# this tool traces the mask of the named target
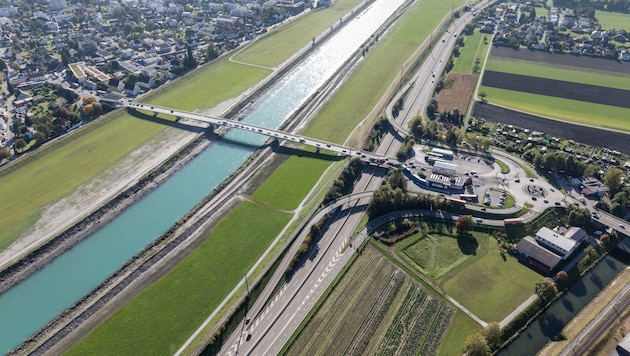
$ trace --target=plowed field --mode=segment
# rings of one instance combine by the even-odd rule
[[[491,121],[515,125],[532,130],[541,131],[557,137],[579,141],[590,145],[606,147],[617,150],[626,154],[630,154],[630,135],[615,131],[611,131],[554,120],[549,119],[512,110],[492,105],[488,103],[476,102],[473,111],[473,116]]]
[[[482,84],[486,86],[529,93],[595,103],[626,108],[630,108],[630,91],[620,89],[562,81],[550,79],[499,72],[491,71],[485,71]]]

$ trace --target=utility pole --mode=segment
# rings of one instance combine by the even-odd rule
[[[247,272],[244,272],[245,283],[246,283],[247,296],[249,299],[250,293],[248,284],[247,273]]]

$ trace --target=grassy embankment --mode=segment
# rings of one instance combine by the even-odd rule
[[[431,2],[424,2],[414,5],[411,15],[405,17],[406,21],[396,24],[388,36],[379,41],[379,46],[373,49],[356,71],[356,75],[347,81],[335,99],[325,107],[318,118],[303,134],[309,136],[323,138],[335,142],[343,142],[355,125],[367,115],[390,83],[398,73],[389,68],[399,68],[404,61],[430,33],[445,13],[449,11],[452,4],[444,4],[435,0]],[[215,308],[218,303],[206,303],[194,306],[199,318],[193,320],[186,318],[186,313],[180,311],[182,304],[175,306],[170,305],[168,296],[159,297],[160,292],[168,293],[157,287],[150,287],[137,299],[144,300],[143,294],[158,294],[154,298],[152,311],[141,309],[141,302],[133,301],[117,312],[113,318],[107,321],[77,345],[72,351],[77,354],[94,352],[114,342],[126,353],[144,352],[144,346],[148,343],[157,350],[167,351],[174,345],[180,345],[196,326]],[[269,178],[270,182],[277,181],[278,185],[270,183],[260,188],[271,191],[266,193],[254,193],[260,199],[265,199],[269,196],[279,197],[277,192],[284,190],[284,195],[297,199],[306,196],[304,191],[291,192],[286,190],[286,180],[292,179],[286,173],[291,171],[293,179],[298,181],[307,177],[319,177],[324,170],[324,167],[314,166],[306,170],[294,169],[298,157],[292,157],[282,165],[283,179]],[[196,275],[197,277],[184,287],[190,294],[196,294],[202,287],[196,286],[205,280],[206,270],[198,275],[186,270],[187,265],[183,263],[163,279],[176,281],[180,273]],[[165,336],[159,331],[167,320],[156,320],[155,314],[166,314],[165,310],[169,311],[172,319],[179,320],[186,320],[191,328],[182,328]],[[134,318],[142,321],[142,325],[152,325],[152,328],[145,328],[143,333],[130,338],[125,323],[126,318]],[[237,282],[220,286],[214,285],[212,290],[213,296],[223,298]],[[242,221],[230,220],[233,224],[227,231],[229,236],[239,236],[242,228]],[[237,276],[236,281],[242,277],[242,271],[248,268],[238,265],[225,272]],[[186,259],[201,260],[208,258],[201,253],[194,252]],[[204,244],[214,245],[214,241],[220,238],[215,230]],[[233,265],[232,256],[220,256],[223,265]],[[412,21],[421,14],[427,17],[428,21]],[[256,258],[243,262],[250,266]],[[264,205],[274,205],[266,201],[258,201]],[[157,334],[164,336],[160,339],[149,335]],[[248,242],[232,240],[231,244]],[[263,237],[270,241],[272,236]],[[255,60],[256,56],[252,55],[250,60]],[[312,36],[308,36],[307,41],[311,40]]]
[[[572,122],[625,131],[630,131],[630,123],[624,118],[628,116],[629,110],[624,108],[553,97],[516,91],[480,86],[480,92],[484,91],[487,95],[487,100],[490,102],[539,115],[560,119]],[[600,86],[630,90],[630,75],[625,74],[596,71],[538,64],[534,62],[515,60],[491,58],[486,65],[486,69],[495,71],[553,79]]]

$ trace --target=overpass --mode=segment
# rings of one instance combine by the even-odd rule
[[[319,152],[320,149],[324,149],[344,155],[357,157],[368,163],[385,164],[396,167],[401,164],[396,159],[367,152],[350,147],[287,132],[280,130],[276,130],[256,125],[214,116],[204,115],[152,105],[133,102],[126,102],[121,105],[125,107],[129,110],[144,110],[152,112],[154,117],[160,114],[173,115],[177,120],[184,118],[217,126],[221,126],[248,131],[267,136],[277,140],[284,140],[291,141],[314,147]]]

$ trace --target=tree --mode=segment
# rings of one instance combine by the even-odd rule
[[[608,243],[610,241],[610,237],[609,235],[605,233],[600,236],[600,241],[603,243]]]
[[[218,57],[219,57],[221,51],[220,50],[214,43],[212,43],[208,46],[207,57],[209,61],[216,59]]]
[[[591,223],[591,215],[590,211],[586,208],[568,208],[570,209],[569,213],[568,218],[570,224],[576,226],[585,226]]]
[[[402,192],[406,192],[407,191],[406,184],[407,180],[406,180],[402,170],[398,169],[393,171],[392,172],[388,178],[388,181],[392,188],[393,189],[400,188]]]
[[[5,147],[1,147],[0,150],[0,162],[5,159],[9,159],[12,155],[10,150],[9,149]]]
[[[455,225],[457,230],[458,234],[462,235],[466,235],[469,231],[472,226],[472,217],[469,215],[461,215],[456,221]]]
[[[477,333],[467,337],[464,346],[464,353],[470,356],[482,356],[491,355],[490,349],[483,335]]]
[[[479,94],[479,98],[480,97],[482,101],[486,101],[487,93],[485,91],[481,91]]]
[[[27,145],[26,141],[22,138],[19,138],[15,140],[14,145],[15,149],[18,150],[24,149],[23,148]]]
[[[568,275],[567,272],[563,271],[559,271],[556,276],[557,276],[558,281],[566,281],[568,279]]]
[[[622,170],[618,168],[609,168],[603,178],[603,182],[612,192],[616,192],[621,187],[624,174]]]
[[[535,292],[542,300],[547,302],[552,300],[557,294],[557,288],[553,280],[547,277],[546,277],[539,280],[535,285]]]
[[[492,349],[494,349],[499,346],[501,335],[501,328],[499,322],[491,322],[483,329],[482,334],[486,341],[488,346]]]

